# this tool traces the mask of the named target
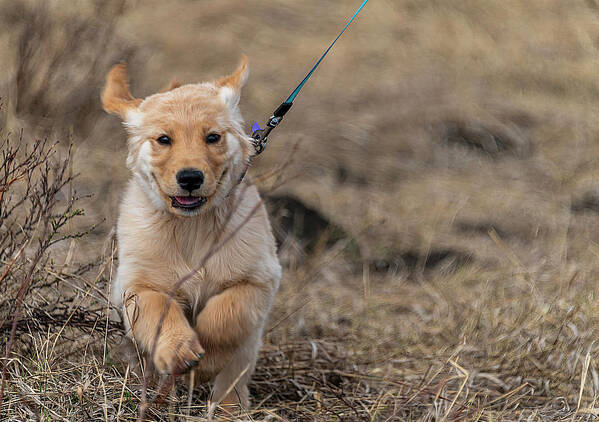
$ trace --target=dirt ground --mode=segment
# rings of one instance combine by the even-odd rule
[[[251,389],[254,407],[245,418],[259,420],[537,421],[592,420],[599,415],[598,333],[599,199],[599,5],[596,1],[530,0],[371,0],[301,93],[263,155],[256,159],[250,173],[265,173],[294,154],[285,169],[286,184],[266,196],[277,234],[284,273]],[[51,250],[58,262],[70,255],[59,289],[88,304],[87,290],[106,294],[113,269],[111,233],[117,219],[119,198],[127,178],[125,132],[118,121],[102,112],[98,95],[109,66],[122,60],[129,64],[133,94],[142,97],[158,91],[174,78],[184,83],[211,80],[233,70],[243,52],[249,57],[251,74],[240,101],[248,130],[254,121],[262,123],[303,77],[360,2],[309,0],[250,1],[208,0],[77,2],[1,1],[0,74],[4,134],[23,132],[24,139],[60,140],[61,151],[72,142],[76,191],[86,212],[72,228],[95,226],[92,233]],[[33,345],[19,352],[11,371],[0,420],[135,420],[139,411],[141,380],[118,359],[119,328],[109,328],[104,304],[98,299],[100,322],[84,332],[73,322],[26,331]],[[192,391],[182,382],[148,412],[153,420],[205,420],[206,385]],[[162,395],[158,386],[150,387],[150,398]],[[2,351],[8,334],[2,330]]]

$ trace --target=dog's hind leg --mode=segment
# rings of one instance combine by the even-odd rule
[[[261,340],[262,328],[272,300],[272,289],[268,286],[252,282],[246,282],[235,285],[212,297],[197,317],[195,329],[199,336],[200,340],[206,349],[206,358],[200,362],[200,367],[211,368],[216,374],[212,398],[216,402],[240,404],[246,409],[249,403],[249,395],[246,385],[253,371]]]
[[[222,407],[228,407],[237,405],[241,406],[242,410],[248,410],[250,404],[249,393],[247,385],[254,370],[258,352],[261,342],[259,337],[250,339],[244,346],[239,348],[228,363],[215,378],[213,387],[212,400],[219,402]]]

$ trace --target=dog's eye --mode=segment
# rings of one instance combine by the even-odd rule
[[[168,136],[164,134],[157,138],[157,142],[163,145],[170,145],[172,142],[171,138]]]
[[[215,143],[219,141],[221,137],[219,134],[213,133],[211,133],[207,135],[205,139],[207,143],[212,144],[210,143]]]

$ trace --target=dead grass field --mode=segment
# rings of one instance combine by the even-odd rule
[[[267,200],[277,229],[284,275],[251,389],[254,407],[247,420],[584,421],[599,417],[599,300],[599,53],[599,3],[593,0],[372,0],[302,92],[251,172],[266,172],[285,159],[294,144],[299,147],[286,171],[289,181]],[[246,123],[263,120],[288,95],[360,2],[356,1],[131,1],[120,2],[5,0],[0,3],[0,87],[3,137],[57,140],[63,158],[68,144],[73,143],[74,188],[86,213],[67,223],[71,233],[95,226],[90,234],[56,244],[36,268],[35,288],[27,294],[11,360],[0,420],[136,420],[142,395],[142,379],[119,359],[120,330],[106,318],[108,287],[116,265],[112,236],[120,192],[127,178],[125,134],[118,122],[100,111],[99,92],[109,65],[125,60],[130,65],[133,93],[142,97],[158,90],[175,77],[187,83],[214,78],[232,70],[242,52],[250,57],[251,75],[241,102]],[[153,384],[147,394],[154,403],[146,415],[153,420],[205,420],[207,386],[190,389],[182,381],[172,390]],[[13,257],[1,252],[2,293],[0,351],[6,349],[15,295],[24,274],[9,266]],[[25,266],[32,260],[27,250],[18,262]],[[0,220],[0,235],[9,222]]]

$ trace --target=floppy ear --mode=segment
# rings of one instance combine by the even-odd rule
[[[103,107],[106,112],[120,116],[124,121],[128,111],[136,109],[142,100],[134,98],[129,91],[129,85],[126,66],[124,64],[114,65],[107,75],[106,83],[101,96]]]
[[[237,106],[240,96],[241,89],[247,80],[249,75],[248,59],[246,55],[242,55],[241,62],[235,71],[231,74],[219,79],[214,84],[221,89],[221,94],[226,104],[227,104],[233,107]]]

